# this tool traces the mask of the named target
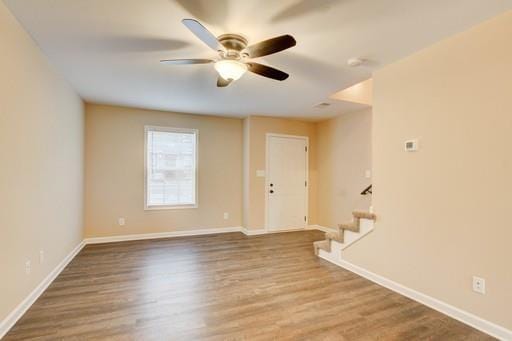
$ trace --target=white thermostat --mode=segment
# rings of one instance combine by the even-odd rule
[[[404,145],[405,147],[405,151],[410,152],[417,151],[418,149],[418,140],[416,139],[411,139],[413,140],[409,140],[405,141]]]

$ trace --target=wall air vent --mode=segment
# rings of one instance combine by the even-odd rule
[[[315,108],[319,108],[320,109],[330,106],[331,104],[326,102],[322,102],[317,104],[313,107]]]

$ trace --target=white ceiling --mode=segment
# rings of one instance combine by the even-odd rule
[[[486,19],[512,8],[512,0],[226,0],[3,0],[56,67],[86,101],[201,114],[216,114],[240,117],[253,114],[313,119],[319,119],[362,108],[359,104],[329,100],[330,94],[370,77],[373,70],[408,55],[441,39],[471,27]],[[216,73],[211,65],[161,66],[159,59],[182,58],[210,58],[216,55],[181,24],[181,18],[197,18],[215,35],[226,33],[242,33],[251,43],[287,33],[296,37],[297,47],[258,60],[290,73],[290,78],[281,83],[249,73],[227,88],[216,88]],[[345,65],[349,57],[363,57],[370,61],[367,65],[354,69]],[[321,110],[313,107],[320,102],[335,103]]]

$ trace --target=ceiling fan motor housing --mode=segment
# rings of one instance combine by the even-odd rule
[[[222,53],[224,58],[233,59],[240,59],[242,56],[241,51],[245,49],[248,43],[247,39],[240,35],[236,34],[223,34],[217,38],[220,43],[226,48],[226,52],[218,51]]]

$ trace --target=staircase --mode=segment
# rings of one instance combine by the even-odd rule
[[[314,250],[316,255],[327,260],[336,261],[341,259],[343,251],[351,245],[369,233],[374,229],[374,222],[377,216],[373,213],[360,211],[354,211],[352,222],[345,224],[339,224],[336,231],[326,232],[325,236],[325,240],[314,242]]]

